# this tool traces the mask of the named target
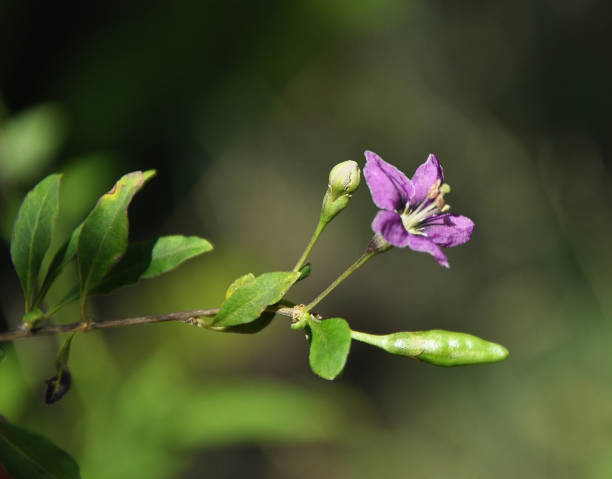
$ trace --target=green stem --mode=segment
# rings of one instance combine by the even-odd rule
[[[81,298],[80,307],[80,311],[83,324],[88,325],[89,323],[89,319],[87,318],[86,309],[86,301],[87,297],[86,296],[83,298]]]
[[[321,217],[319,221],[312,237],[309,243],[298,261],[292,271],[299,271],[304,265],[311,251],[322,232],[327,224],[327,222]]]
[[[335,280],[322,292],[304,308],[304,312],[308,312],[322,300],[343,281],[367,261],[381,251],[368,249],[344,272]]]
[[[373,344],[377,341],[373,340],[373,335],[366,333],[361,332],[359,331],[351,330],[351,338],[355,340],[363,342],[369,344]],[[377,345],[379,344],[374,344]]]
[[[46,295],[50,286],[51,285],[46,282],[44,282],[36,297],[33,305],[33,309],[39,306]]]
[[[351,338],[354,340],[378,347],[394,354],[398,354],[396,345],[394,349],[393,339],[395,335],[392,334],[382,335],[371,334],[353,330],[351,330]],[[405,350],[400,353],[401,354],[414,357],[422,352],[422,347],[414,348],[406,347],[406,340],[402,344]],[[413,337],[414,333],[400,333],[404,338],[409,337]],[[391,347],[394,350],[390,350],[390,345]]]
[[[66,299],[66,298],[56,305],[47,311],[45,312],[44,317],[49,318],[55,315],[58,311],[71,302],[77,299],[78,299],[78,295],[77,297],[70,297]]]

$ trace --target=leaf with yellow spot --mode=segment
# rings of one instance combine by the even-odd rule
[[[127,209],[134,196],[149,179],[156,173],[153,169],[145,172],[138,171],[129,173],[120,178],[110,191],[101,197],[84,222],[78,240],[77,255],[79,266],[81,306],[81,315],[85,319],[85,304],[88,293],[93,290],[110,270],[123,256],[128,246],[128,236],[129,226]]]

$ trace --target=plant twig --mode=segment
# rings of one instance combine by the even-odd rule
[[[213,308],[209,309],[204,309],[167,313],[158,315],[144,316],[105,321],[91,322],[87,324],[82,322],[60,325],[50,325],[44,326],[30,330],[24,328],[4,333],[0,333],[0,342],[9,341],[19,339],[73,332],[74,331],[87,331],[111,328],[119,328],[123,327],[174,321],[180,321],[189,324],[194,324],[196,318],[203,317],[210,317],[218,314],[219,308]],[[293,317],[294,308],[279,306],[271,306],[265,311],[274,312],[284,316]]]

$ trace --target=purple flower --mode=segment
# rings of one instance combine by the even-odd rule
[[[452,247],[467,242],[470,238],[474,225],[473,221],[464,216],[447,213],[451,207],[444,202],[444,195],[450,192],[450,187],[443,182],[443,169],[435,156],[431,153],[426,162],[419,166],[411,179],[392,165],[386,162],[375,153],[365,151],[366,162],[364,174],[374,202],[380,209],[372,224],[372,229],[384,237],[387,242],[396,247],[408,247],[414,250],[431,254],[442,266],[449,267],[449,263],[441,247]]]

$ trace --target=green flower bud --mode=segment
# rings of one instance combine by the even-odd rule
[[[361,173],[358,164],[354,161],[350,160],[338,164],[332,168],[329,177],[329,181],[328,188],[323,201],[321,216],[321,223],[325,225],[330,222],[333,218],[347,206],[353,192],[357,189],[360,183]]]
[[[508,351],[504,346],[490,342],[469,334],[436,329],[427,331],[409,332],[401,332],[384,335],[372,335],[353,331],[353,338],[381,348],[390,353],[412,357],[435,365],[447,367],[454,366],[486,363],[503,361],[509,355]]]
[[[361,172],[357,162],[350,160],[335,165],[330,172],[329,179],[329,189],[332,201],[343,195],[349,195],[357,189],[360,183]]]
[[[354,161],[349,160],[338,164],[331,169],[328,186],[323,201],[321,212],[317,226],[310,241],[301,257],[294,268],[294,271],[301,271],[302,275],[299,279],[303,279],[310,273],[301,270],[305,263],[312,248],[322,232],[333,218],[347,206],[352,193],[358,188],[360,181],[361,173],[358,164]]]

